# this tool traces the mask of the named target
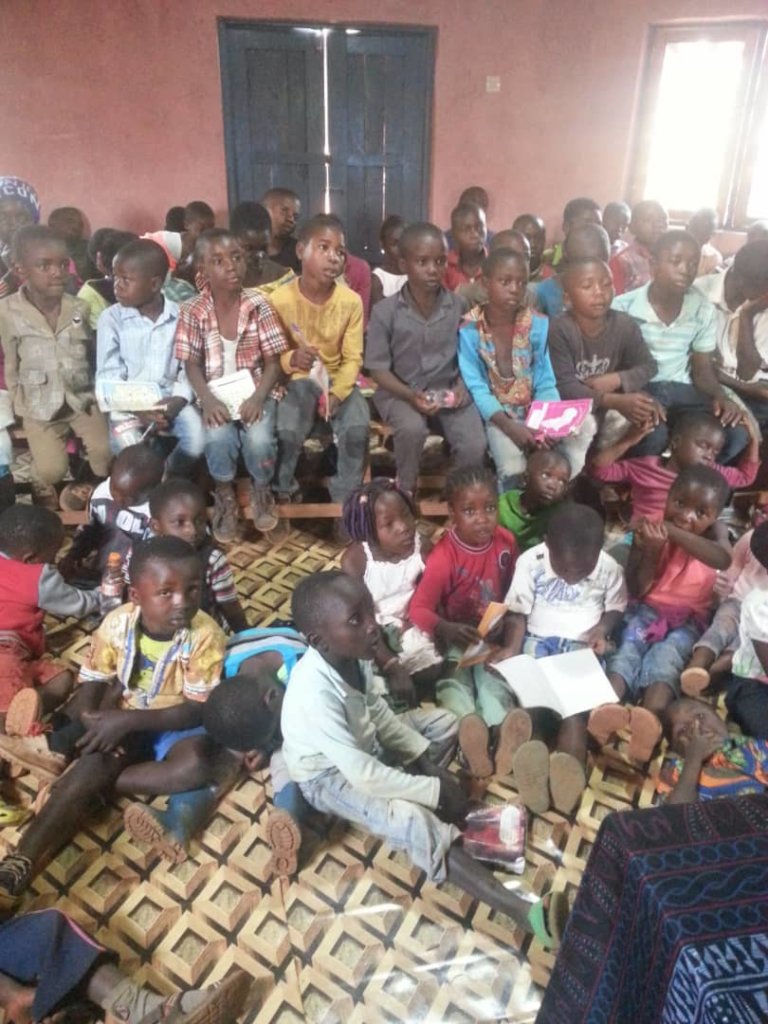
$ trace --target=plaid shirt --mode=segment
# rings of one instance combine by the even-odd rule
[[[280,355],[290,348],[280,321],[269,302],[259,294],[247,294],[243,291],[241,295],[237,332],[236,368],[251,370],[257,385],[263,372],[265,356]],[[215,380],[223,375],[223,347],[210,288],[205,286],[200,296],[183,303],[180,307],[175,337],[176,357],[181,360],[203,360],[206,380]],[[280,399],[285,391],[276,385],[270,393],[273,398]]]

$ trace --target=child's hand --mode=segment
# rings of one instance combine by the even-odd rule
[[[308,372],[312,367],[317,357],[317,350],[310,347],[303,346],[294,350],[291,356],[290,363],[291,369],[303,372]]]
[[[417,412],[427,416],[436,414],[440,408],[437,402],[430,401],[425,393],[421,391],[414,391],[411,400],[411,405]]]
[[[723,742],[723,738],[708,730],[702,730],[701,720],[695,718],[691,725],[685,751],[685,761],[693,761],[702,764],[717,751]]]
[[[635,427],[643,429],[643,436],[656,426],[665,416],[664,410],[656,400],[643,392],[639,392],[617,396],[616,405],[619,412],[627,418]]]
[[[608,641],[604,627],[598,624],[582,635],[581,640],[598,656],[603,655],[607,649]]]
[[[337,395],[333,394],[329,394],[328,399],[327,419],[332,419],[338,412],[341,402]]]
[[[440,773],[440,797],[436,813],[441,820],[452,823],[462,823],[469,810],[469,802],[458,782],[447,773]]]
[[[463,649],[477,642],[480,638],[475,628],[466,624],[449,622],[442,619],[435,629],[435,636],[445,648],[456,647]]]
[[[734,581],[731,580],[726,573],[718,570],[713,587],[713,593],[721,601],[731,596],[734,589]]]
[[[651,552],[660,551],[664,546],[668,539],[668,532],[664,522],[653,522],[643,518],[635,531],[635,536],[638,541],[640,547],[644,550]]]
[[[254,393],[240,405],[240,416],[244,426],[248,427],[255,423],[259,422],[263,414],[263,399]]]
[[[157,424],[159,429],[163,430],[167,430],[172,422],[179,414],[186,404],[185,399],[179,396],[173,396],[164,399],[156,405],[154,409],[149,411],[150,419]]]
[[[230,415],[227,407],[221,400],[212,397],[202,401],[202,412],[205,425],[209,427],[223,426],[230,421]]]
[[[391,669],[386,672],[387,687],[392,697],[399,702],[407,703],[409,707],[418,707],[418,701],[412,678],[401,664],[395,663]]]
[[[501,647],[489,655],[485,662],[486,665],[493,665],[507,659],[518,655],[521,652],[510,647]]]
[[[131,731],[131,712],[120,710],[85,712],[81,715],[81,720],[87,731],[77,742],[77,747],[82,755],[93,753],[108,753],[115,752],[119,747],[120,743],[127,733]]]
[[[740,423],[743,418],[743,411],[738,405],[729,399],[724,397],[714,398],[713,405],[713,413],[720,421],[723,426],[734,426]]]
[[[529,452],[541,448],[551,448],[555,441],[544,434],[540,434],[532,430],[524,423],[510,419],[506,424],[504,431],[513,443],[524,452]]]

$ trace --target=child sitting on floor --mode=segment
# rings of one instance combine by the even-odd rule
[[[710,671],[719,669],[721,673],[730,669],[734,647],[738,644],[741,604],[755,590],[768,591],[768,523],[764,523],[744,534],[734,546],[731,565],[725,573],[719,573],[714,592],[721,599],[711,624],[694,646],[692,656],[681,676],[682,691],[689,696],[697,696],[709,687],[711,680]]]
[[[656,363],[648,350],[639,327],[631,317],[610,308],[613,297],[613,287],[609,267],[600,260],[568,261],[560,277],[569,308],[551,323],[548,338],[550,355],[559,393],[562,399],[591,399],[598,426],[598,444],[610,442],[624,434],[631,423],[644,426],[648,420],[657,423],[661,413],[659,403],[642,390],[656,372]]]
[[[292,612],[296,625],[306,636],[311,647],[293,671],[282,709],[283,750],[290,774],[299,784],[304,797],[316,810],[336,815],[373,833],[396,849],[405,850],[414,864],[436,883],[448,881],[511,918],[523,930],[534,933],[549,947],[558,943],[565,897],[552,893],[547,913],[544,899],[531,903],[524,893],[509,892],[486,867],[473,859],[460,845],[460,831],[454,823],[464,820],[469,804],[455,778],[444,767],[454,754],[457,722],[446,711],[414,711],[396,717],[381,698],[370,693],[370,664],[379,636],[372,600],[362,582],[339,572],[323,572],[301,579],[293,594]]]
[[[539,658],[589,647],[600,657],[605,654],[609,639],[621,620],[627,601],[623,570],[602,548],[605,527],[598,513],[587,506],[567,503],[555,510],[548,522],[545,541],[522,554],[516,564],[514,577],[505,600],[512,614],[513,632],[509,645],[493,657],[494,661],[524,653]],[[553,722],[551,715],[534,711],[531,716],[536,738],[520,745],[513,760],[514,778],[524,804],[539,814],[547,810],[551,801],[560,812],[571,813],[586,786],[587,714],[575,715]],[[556,752],[550,754],[543,738],[552,742]]]
[[[343,525],[352,542],[342,555],[341,569],[348,574],[363,580],[373,598],[377,621],[383,632],[384,662],[376,661],[393,697],[414,697],[410,676],[441,664],[442,660],[428,636],[407,621],[408,606],[424,570],[425,560],[433,548],[430,542],[422,538],[417,528],[417,514],[411,497],[387,478],[375,478],[347,498],[343,511]]]
[[[19,723],[9,709],[15,695],[25,693],[24,701],[47,714],[63,703],[71,693],[74,683],[72,672],[62,663],[52,660],[45,652],[44,613],[81,619],[98,609],[99,597],[97,592],[80,590],[65,583],[53,563],[65,537],[61,521],[55,513],[35,506],[17,505],[5,510],[0,517],[0,714],[5,720],[5,731],[10,735],[19,735]]]
[[[669,744],[669,752],[676,756],[665,761],[657,785],[658,791],[666,795],[666,803],[692,802],[723,796],[733,797],[766,792],[768,788],[768,743],[765,738],[757,739],[747,736],[731,734],[726,724],[711,706],[696,700],[682,698],[672,702],[663,714],[664,733]]]
[[[567,457],[557,449],[537,449],[528,456],[522,480],[522,487],[504,492],[499,496],[499,523],[515,535],[520,550],[524,551],[543,541],[549,520],[566,496],[571,478],[571,469]]]
[[[281,365],[289,380],[277,414],[278,459],[276,486],[279,501],[293,501],[300,491],[295,472],[304,442],[319,415],[328,420],[337,439],[338,466],[329,486],[332,500],[342,502],[353,489],[361,484],[368,447],[369,408],[355,383],[362,365],[363,337],[363,306],[359,296],[337,279],[343,272],[346,253],[345,237],[337,218],[323,213],[310,219],[301,228],[297,250],[302,266],[301,275],[276,289],[269,297],[293,346],[281,357]],[[327,397],[310,372],[316,359],[320,361],[330,383]]]
[[[433,640],[446,657],[446,674],[436,685],[437,704],[450,710],[460,719],[459,742],[471,774],[478,778],[510,774],[513,752],[518,740],[517,716],[509,714],[516,703],[508,686],[495,674],[487,671],[483,664],[458,667],[465,649],[479,641],[477,627],[491,602],[502,602],[510,586],[519,549],[514,536],[497,523],[498,498],[495,479],[489,471],[479,467],[451,472],[445,487],[451,525],[432,550],[408,608],[408,620]],[[499,623],[492,635],[508,641],[508,623]]]
[[[663,520],[643,519],[635,530],[627,570],[628,589],[635,602],[626,617],[618,649],[608,660],[608,677],[619,698],[641,702],[639,707],[611,704],[596,708],[589,717],[589,732],[603,745],[618,729],[630,728],[629,757],[647,762],[662,734],[659,716],[680,692],[680,675],[708,621],[717,571],[729,568],[731,557],[725,526],[716,520],[728,496],[728,486],[722,475],[709,465],[692,465],[683,470],[670,488]]]
[[[186,479],[172,478],[159,485],[149,494],[150,527],[154,535],[178,537],[191,545],[198,553],[204,568],[200,605],[201,609],[221,625],[226,625],[234,634],[249,627],[237,593],[233,571],[224,553],[215,544],[208,531],[205,495],[195,483]]]
[[[678,417],[671,428],[668,458],[658,455],[622,458],[623,454],[629,450],[653,428],[649,422],[645,427],[632,426],[621,440],[598,451],[590,462],[589,471],[591,476],[602,483],[626,483],[630,485],[633,519],[658,518],[664,510],[669,489],[682,470],[692,465],[708,465],[720,473],[731,489],[748,487],[755,481],[760,466],[759,457],[760,438],[749,417],[744,422],[749,432],[750,443],[740,457],[737,466],[724,466],[716,461],[725,443],[725,431],[719,420],[711,413],[703,411],[685,413]]]
[[[277,405],[283,394],[279,357],[288,347],[286,336],[270,304],[256,292],[247,295],[241,286],[245,273],[245,254],[234,236],[226,230],[205,231],[196,242],[195,261],[203,284],[200,296],[181,305],[176,333],[176,355],[185,365],[187,377],[200,402],[206,431],[205,456],[215,486],[212,531],[219,545],[233,543],[239,535],[238,510],[234,482],[241,453],[251,480],[250,508],[255,528],[264,534],[278,526],[271,489],[275,469]],[[238,373],[244,374],[246,390],[254,389],[241,402],[242,386],[232,408],[216,394],[217,381]]]
[[[740,614],[738,646],[733,656],[732,675],[727,684],[726,693],[726,705],[730,716],[747,735],[763,739],[768,738],[768,589],[756,589],[746,596],[741,606]],[[768,567],[763,535],[760,546],[753,550],[758,560],[764,568]]]
[[[525,305],[528,271],[527,260],[510,248],[492,251],[483,265],[483,279],[488,295],[488,304],[470,311],[459,331],[459,365],[464,382],[485,424],[488,444],[496,467],[501,492],[517,487],[524,472],[526,454],[537,448],[553,448],[556,442],[526,426],[525,420],[530,404],[536,400],[559,400],[547,346],[548,320]],[[595,428],[594,419],[590,415],[575,434],[559,443],[568,458],[575,476],[580,472]]]
[[[40,734],[31,718],[24,738],[0,736],[0,756],[46,780],[59,777],[40,812],[23,833],[16,851],[0,861],[0,913],[12,911],[46,859],[59,851],[112,793],[157,795],[211,784],[212,768],[202,722],[203,703],[220,680],[225,648],[224,634],[209,617],[199,610],[201,563],[191,546],[173,536],[148,539],[132,553],[130,602],[109,613],[95,634],[80,673],[80,684],[73,698],[59,712],[52,732]]]
[[[150,515],[148,499],[151,492],[162,480],[165,467],[163,458],[144,444],[136,444],[122,450],[115,460],[110,476],[93,491],[89,503],[89,522],[77,530],[70,550],[62,561],[61,569],[65,578],[100,579],[111,553],[120,553],[124,567],[134,544],[149,537]]]

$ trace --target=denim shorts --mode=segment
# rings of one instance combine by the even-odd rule
[[[648,628],[660,619],[660,614],[646,604],[639,604],[627,613],[618,649],[608,660],[607,671],[621,675],[633,697],[638,698],[645,689],[656,682],[666,683],[678,697],[680,693],[680,675],[690,658],[694,644],[702,632],[692,619],[686,620],[682,625],[670,630],[662,640],[649,640],[646,635]]]

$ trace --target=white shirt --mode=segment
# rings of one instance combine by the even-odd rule
[[[366,690],[365,694],[350,687],[316,649],[310,648],[293,670],[286,690],[281,716],[282,750],[291,778],[296,782],[308,781],[332,768],[337,769],[354,788],[375,797],[407,800],[434,809],[439,804],[440,780],[432,776],[409,775],[397,768],[390,768],[379,759],[383,748],[395,753],[404,765],[424,754],[429,745],[428,741],[396,716],[381,697],[375,695],[371,689],[373,675],[370,661],[359,663]]]
[[[751,551],[751,540],[754,530],[749,530],[735,544],[732,551],[732,560],[729,569],[718,575],[723,581],[730,585],[730,593],[727,595],[743,602],[754,590],[768,590],[768,572]]]
[[[716,273],[697,278],[693,286],[714,305],[716,312],[717,352],[721,364],[725,372],[737,378],[737,352],[739,309],[731,311],[726,303],[724,294],[725,280],[730,270],[723,273]],[[749,382],[768,381],[768,310],[756,314],[753,318],[753,328],[755,345],[763,364]]]
[[[222,376],[229,376],[237,372],[236,356],[238,340],[227,339],[220,335],[222,343],[223,353],[223,357]]]
[[[546,543],[540,543],[522,554],[517,560],[513,580],[505,600],[511,611],[527,616],[527,632],[535,636],[578,640],[589,630],[598,624],[604,613],[614,611],[624,612],[628,601],[623,570],[611,555],[601,551],[596,565],[591,574],[575,584],[568,584],[553,572]]]
[[[755,651],[753,641],[768,642],[768,592],[758,590],[749,595],[742,604],[739,632],[739,646],[734,655],[732,669],[734,675],[744,678],[758,679],[768,683],[768,677]]]

